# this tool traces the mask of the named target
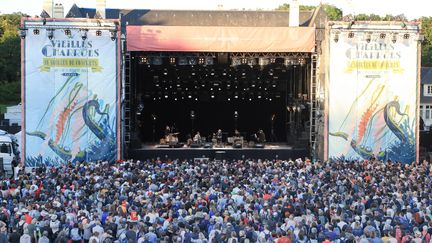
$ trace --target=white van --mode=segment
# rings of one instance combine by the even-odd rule
[[[19,153],[17,149],[18,145],[14,139],[13,135],[9,134],[4,131],[0,130],[0,170],[2,166],[4,172],[8,177],[12,175],[13,173],[14,168],[13,164],[17,164],[19,161]]]

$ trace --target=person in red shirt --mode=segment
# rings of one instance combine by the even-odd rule
[[[291,241],[289,237],[287,236],[285,231],[282,231],[282,237],[278,238],[276,242],[277,243],[291,243]]]

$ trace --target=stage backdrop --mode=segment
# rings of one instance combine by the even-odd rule
[[[381,160],[390,160],[408,163],[416,161],[417,145],[418,73],[418,33],[417,26],[408,26],[404,31],[399,23],[395,26],[356,25],[349,29],[345,29],[341,26],[334,25],[329,39],[330,43],[328,119],[328,159],[368,159],[374,157]]]
[[[113,160],[119,158],[119,131],[118,126],[119,102],[119,38],[117,26],[112,21],[97,25],[89,22],[47,19],[45,25],[41,20],[29,19],[23,19],[22,24],[27,29],[25,38],[22,43],[23,53],[22,57],[23,71],[23,104],[24,124],[23,143],[24,159],[26,167],[35,167],[43,165],[52,166],[58,166],[68,161],[84,161]],[[98,29],[94,26],[103,26]]]

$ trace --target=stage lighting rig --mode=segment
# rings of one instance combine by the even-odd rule
[[[199,57],[198,59],[198,63],[199,65],[203,65],[206,64],[205,59],[204,57]]]
[[[40,32],[39,29],[38,30],[37,28],[33,30],[33,34],[35,35],[39,35]]]
[[[110,30],[110,36],[112,41],[115,41],[117,37],[117,30]]]
[[[337,32],[334,34],[334,38],[333,39],[335,43],[336,41],[336,44],[339,40],[339,32]]]
[[[21,39],[25,39],[26,35],[26,30],[28,29],[25,29],[21,28],[19,32],[20,37]]]
[[[81,35],[82,40],[86,40],[87,39],[87,35],[88,29],[80,29]]]
[[[371,33],[368,33],[367,32],[366,37],[365,39],[367,43],[370,43],[371,39]]]
[[[175,64],[175,57],[170,57],[170,64],[173,65]],[[192,75],[193,75],[193,74],[192,73]]]
[[[54,36],[54,29],[47,29],[47,35],[50,40],[52,40]]]
[[[64,32],[66,36],[70,38],[71,36],[71,30],[69,29],[65,29]]]
[[[397,33],[393,33],[392,40],[393,43],[396,43],[397,41],[398,36]]]

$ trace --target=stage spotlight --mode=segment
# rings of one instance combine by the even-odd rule
[[[366,34],[366,39],[365,39],[367,43],[370,43],[371,39],[371,34],[369,33]]]
[[[405,39],[409,39],[410,38],[410,34],[407,33],[403,35],[404,40]]]
[[[34,29],[33,32],[34,35],[39,35],[40,32],[39,29]]]
[[[385,39],[386,38],[386,34],[385,33],[381,33],[380,35],[380,39]]]
[[[270,61],[270,63],[274,64],[275,62],[276,64],[276,58],[271,58]]]
[[[81,35],[82,40],[86,40],[87,39],[87,35],[88,29],[80,29]]]
[[[299,64],[302,66],[303,66],[307,63],[306,62],[305,58],[300,58],[299,60]]]
[[[69,29],[65,29],[64,32],[67,37],[71,37],[71,30]]]
[[[117,30],[110,30],[110,36],[112,41],[115,41],[117,37]]]
[[[348,34],[348,38],[354,38],[354,34],[355,36],[354,32],[349,32]]]
[[[148,61],[147,57],[145,57],[141,56],[139,59],[139,64],[147,64],[148,62]]]
[[[96,32],[96,36],[102,36],[102,31],[101,30],[97,30]]]
[[[243,65],[248,63],[248,60],[245,58],[241,58],[241,64],[243,64]]]
[[[339,40],[339,32],[336,32],[334,36],[334,42],[336,42],[336,44]]]
[[[52,29],[47,29],[47,35],[50,40],[54,37],[54,30]]]
[[[198,59],[198,63],[199,65],[203,65],[206,64],[205,59],[204,57],[199,57]]]
[[[20,29],[19,34],[21,39],[25,39],[26,35],[26,29]]]
[[[239,115],[238,111],[234,111],[234,119],[238,119]]]
[[[392,37],[392,42],[395,43],[397,42],[397,36],[398,38],[397,33],[394,33]]]

